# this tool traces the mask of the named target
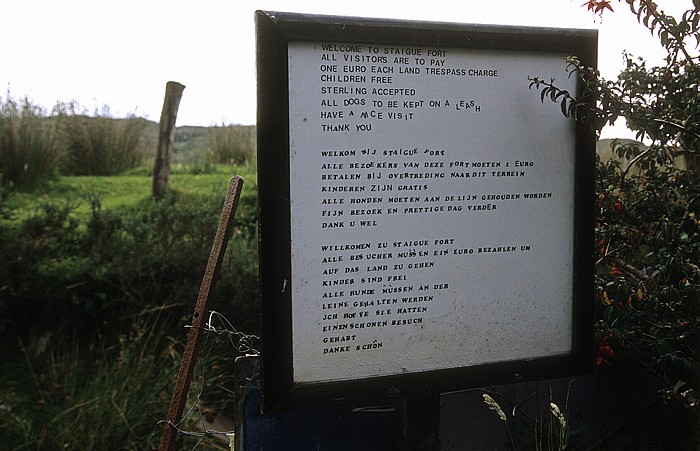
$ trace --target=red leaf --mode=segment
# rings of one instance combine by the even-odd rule
[[[613,12],[613,8],[610,4],[610,0],[589,0],[580,6],[586,6],[589,11],[593,11],[595,13],[602,13],[606,8]]]
[[[617,213],[621,213],[623,209],[623,205],[622,203],[619,199],[617,200],[616,200],[614,204],[614,208]]]

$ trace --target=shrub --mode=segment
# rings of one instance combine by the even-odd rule
[[[10,262],[14,250],[12,244],[15,241],[10,238],[9,228],[5,225],[4,220],[12,218],[12,212],[7,205],[7,201],[12,193],[12,184],[5,181],[0,172],[0,333],[4,330],[6,324],[10,322],[7,302],[5,296],[5,292],[9,290],[7,282],[9,278]]]
[[[8,219],[11,217],[12,213],[10,209],[7,204],[7,202],[13,192],[14,186],[12,182],[6,180],[1,171],[0,174],[0,219]]]
[[[113,118],[107,106],[103,107],[101,111],[95,111],[93,117],[89,116],[74,103],[56,105],[54,110],[58,117],[61,131],[61,137],[67,150],[67,157],[62,166],[62,172],[66,175],[115,175],[141,165],[146,157],[145,134],[147,123],[145,119],[131,115],[123,119]]]
[[[75,215],[76,200],[45,202],[20,222],[0,222],[0,262],[7,261],[7,271],[0,271],[0,326],[29,339],[24,361],[19,361],[11,339],[2,343],[4,393],[0,398],[0,443],[13,449],[150,449],[156,446],[163,429],[157,422],[165,417],[180,359],[181,343],[173,337],[185,338],[185,325],[195,302],[223,202],[224,186],[219,183],[209,192],[188,195],[173,191],[159,202],[146,197],[137,206],[103,209],[99,191],[87,188],[82,201],[88,201],[91,210],[86,224]],[[259,312],[257,276],[256,198],[254,185],[247,185],[239,203],[232,238],[209,307],[229,317],[240,331],[257,333]],[[208,382],[215,381],[216,389],[205,396],[192,390],[191,395],[218,407],[229,396],[224,386],[230,382],[231,346],[225,337],[209,334],[207,340],[216,348],[212,360],[202,356],[200,364]],[[188,431],[200,426],[199,415],[192,413],[182,427]],[[182,438],[188,449],[196,447],[200,438]],[[51,343],[42,353],[39,341]]]
[[[15,102],[8,93],[6,99],[0,105],[0,171],[6,180],[12,182],[17,189],[30,190],[37,186],[42,180],[55,177],[65,153],[62,142],[58,139],[56,122],[46,117],[45,112],[40,108],[32,104],[27,97]]]
[[[530,79],[542,92],[542,96],[561,103],[562,111],[599,129],[623,116],[629,127],[651,143],[646,149],[631,143],[613,143],[615,153],[629,161],[623,168],[619,161],[597,162],[596,242],[598,257],[595,283],[597,312],[596,339],[598,353],[595,362],[602,367],[613,365],[616,357],[622,356],[642,364],[663,381],[666,395],[681,400],[688,408],[700,405],[694,392],[699,382],[698,345],[700,337],[700,268],[697,263],[700,252],[700,176],[697,165],[700,148],[700,99],[697,45],[700,41],[700,8],[697,1],[679,20],[666,14],[652,0],[624,0],[641,24],[657,37],[668,53],[664,67],[647,67],[643,60],[626,55],[626,67],[614,81],[602,79],[597,71],[581,65],[577,58],[569,58],[570,71],[577,73],[587,90],[582,96],[593,95],[598,101],[592,108],[571,94],[537,78]],[[585,5],[598,13],[613,9],[609,0],[589,0]]]
[[[0,283],[5,289],[3,297],[6,303],[8,321],[20,330],[23,324],[31,324],[36,327],[59,328],[63,322],[78,322],[80,317],[75,314],[85,312],[84,287],[90,287],[90,274],[91,270],[89,252],[84,246],[85,239],[73,214],[75,203],[66,200],[60,203],[45,203],[17,226],[4,230],[6,240],[2,245],[7,254],[3,254],[3,278]],[[89,300],[95,293],[87,293]]]
[[[237,165],[244,164],[255,159],[255,128],[252,126],[228,125],[223,125],[210,128],[209,145],[214,155],[216,162],[224,164]]]
[[[171,174],[191,174],[195,175],[202,174],[209,174],[216,173],[218,169],[213,157],[213,153],[208,149],[201,149],[201,148],[194,151],[178,154],[177,161],[174,165],[171,165]]]
[[[693,395],[686,390],[693,387],[698,368],[694,361],[700,323],[700,293],[697,288],[700,272],[696,262],[700,251],[700,228],[695,213],[700,209],[700,181],[695,173],[668,165],[641,171],[640,175],[623,177],[624,169],[612,162],[598,167],[598,216],[596,230],[598,259],[596,286],[598,364],[611,365],[616,354],[625,354],[640,362],[661,378],[674,395]]]
[[[147,198],[135,206],[103,210],[98,192],[90,191],[84,196],[92,208],[87,225],[80,225],[74,214],[76,201],[47,202],[16,225],[0,230],[6,239],[0,245],[0,297],[3,316],[19,333],[28,322],[39,328],[58,329],[63,326],[74,327],[81,323],[120,328],[119,323],[144,308],[166,305],[176,321],[194,305],[212,244],[223,202],[223,186],[210,193],[187,195],[173,192],[160,201]],[[234,224],[234,236],[229,245],[218,286],[214,291],[211,307],[226,314],[239,308],[239,323],[257,332],[258,289],[257,282],[256,199],[251,186],[240,201]]]

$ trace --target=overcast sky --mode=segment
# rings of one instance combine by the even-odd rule
[[[254,10],[261,10],[451,22],[599,29],[599,68],[605,77],[614,78],[622,67],[622,52],[626,50],[661,65],[663,53],[658,43],[636,20],[624,4],[613,1],[616,12],[598,19],[581,6],[584,0],[399,0],[224,0],[170,1],[138,0],[105,1],[97,0],[2,0],[0,35],[0,96],[5,99],[7,89],[14,98],[29,96],[32,101],[49,109],[58,101],[75,100],[90,110],[108,105],[113,113],[120,116],[132,113],[158,121],[166,82],[171,79],[186,85],[177,120],[178,125],[209,125],[220,123],[254,124],[256,116]],[[661,7],[685,10],[691,0],[657,0]]]

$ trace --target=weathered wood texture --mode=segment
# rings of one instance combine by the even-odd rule
[[[185,86],[177,82],[169,81],[166,85],[166,91],[159,126],[159,130],[157,147],[154,168],[152,194],[157,199],[164,197],[167,190],[170,172],[170,158],[175,132],[175,125],[180,102]]]

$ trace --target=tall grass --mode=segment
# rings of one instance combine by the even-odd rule
[[[244,164],[255,159],[255,127],[251,126],[231,125],[223,125],[210,128],[209,145],[217,163],[226,164]]]
[[[67,157],[62,167],[62,172],[66,175],[115,175],[141,165],[146,157],[145,132],[148,121],[131,115],[123,119],[115,119],[106,106],[89,116],[74,103],[58,104],[54,110],[59,118],[62,139],[67,149]]]
[[[21,190],[32,190],[45,180],[53,179],[60,173],[64,175],[115,175],[142,164],[147,155],[146,129],[147,120],[130,115],[125,118],[114,118],[107,107],[97,110],[90,116],[74,102],[56,104],[50,116],[26,97],[17,101],[8,93],[4,100],[0,99],[0,172],[6,180]]]
[[[47,119],[45,113],[40,107],[33,105],[27,97],[17,101],[12,98],[8,92],[6,99],[0,103],[0,171],[5,179],[21,190],[31,190],[44,180],[54,178],[58,173],[59,166],[65,154],[65,149],[63,143],[58,137],[57,123]]]
[[[91,342],[74,337],[66,339],[53,335],[50,350],[38,357],[20,343],[22,359],[0,361],[1,379],[6,379],[0,398],[0,450],[139,450],[156,449],[162,434],[185,343],[186,329],[180,327],[176,334],[169,334],[172,328],[164,310],[150,309],[137,315],[131,328],[120,335],[96,336]],[[220,413],[233,416],[232,381],[231,368],[240,351],[235,348],[237,337],[231,337],[206,332],[181,420],[177,426],[183,433],[178,436],[178,449],[229,450],[216,441],[224,435],[203,433],[209,428],[204,422]],[[227,326],[214,322],[220,331]],[[1,349],[0,354],[6,358],[7,349]],[[217,432],[224,432],[221,427],[216,427]]]
[[[165,417],[179,363],[181,346],[167,337],[157,313],[138,317],[132,329],[113,338],[97,337],[92,343],[73,338],[54,344],[48,354],[40,359],[31,356],[29,351],[25,350],[24,370],[27,388],[34,388],[21,402],[13,402],[8,416],[0,422],[0,438],[7,449],[155,449],[163,429],[157,422]],[[17,362],[14,371],[21,371],[22,362]]]

